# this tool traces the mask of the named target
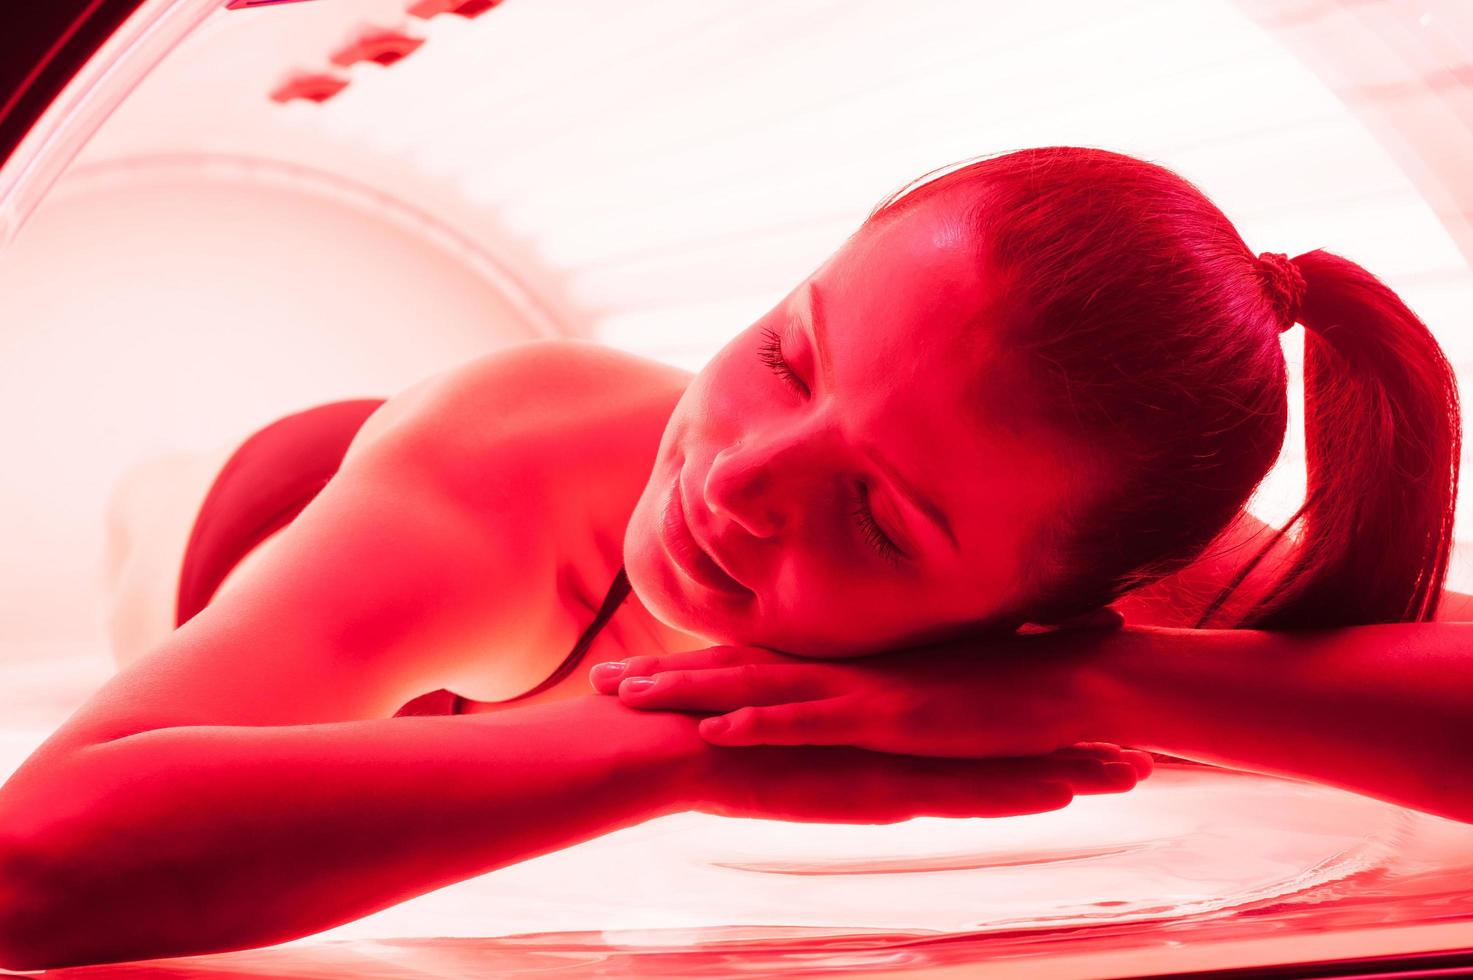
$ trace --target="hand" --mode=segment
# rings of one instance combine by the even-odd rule
[[[1101,743],[1076,746],[1042,757],[974,760],[931,759],[841,747],[778,747],[712,748],[706,777],[690,790],[694,809],[715,815],[809,822],[878,824],[893,823],[924,816],[965,818],[1014,816],[1062,809],[1077,795],[1127,792],[1151,771],[1150,755]]]
[[[938,757],[1038,756],[1089,739],[1086,704],[1079,692],[1079,669],[1123,623],[1117,612],[1106,610],[1047,632],[955,641],[844,661],[800,658],[757,647],[722,646],[594,666],[591,678],[596,691],[617,695],[628,707],[716,712],[698,726],[702,737],[716,745],[842,745],[883,752]]]

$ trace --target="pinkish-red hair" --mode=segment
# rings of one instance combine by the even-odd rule
[[[1037,416],[1112,476],[1052,527],[1027,618],[1044,623],[1094,608],[1194,562],[1237,517],[1280,453],[1287,424],[1287,373],[1274,303],[1258,261],[1226,216],[1196,186],[1164,167],[1126,155],[1090,148],[1044,147],[991,156],[913,183],[878,205],[868,221],[887,221],[940,194],[966,221],[1001,300],[987,322],[1032,385]],[[1294,259],[1308,286],[1298,321],[1305,326],[1306,501],[1275,539],[1303,520],[1294,559],[1264,596],[1224,627],[1284,629],[1433,619],[1445,578],[1451,546],[1461,442],[1460,409],[1453,369],[1425,324],[1378,278],[1344,257],[1316,249]],[[1272,540],[1248,562],[1197,621],[1201,627],[1273,545]]]

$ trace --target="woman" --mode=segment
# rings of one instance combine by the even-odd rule
[[[836,699],[891,713],[848,718],[851,745],[728,747],[704,741],[691,714],[650,710],[627,680],[620,699],[590,694],[579,660],[619,661],[655,672],[694,656],[763,660],[743,672],[762,689],[696,684],[719,706],[812,701],[817,692],[894,682],[921,705],[984,643],[1021,656],[979,659],[1007,694],[1046,691],[1019,704],[1084,705],[1065,669],[1131,631],[1058,632],[1004,639],[1022,626],[1111,622],[1100,610],[1115,599],[1133,620],[1185,627],[1172,597],[1226,582],[1238,565],[1222,558],[1255,530],[1233,520],[1278,453],[1285,426],[1284,366],[1277,340],[1296,295],[1292,268],[1256,260],[1211,202],[1167,170],[1115,153],[1054,147],[986,159],[886,203],[829,261],[695,375],[576,341],[519,345],[424,382],[372,411],[319,495],[237,570],[210,602],[102,688],[0,788],[0,878],[19,900],[1,903],[0,964],[24,968],[258,946],[321,930],[462,878],[680,808],[791,819],[885,821],[921,814],[1000,815],[1058,808],[1074,793],[1128,789],[1150,766],[1140,753],[1070,738],[1069,726],[1006,707],[966,675],[983,713],[953,698],[948,718],[906,720],[901,699]],[[1459,433],[1451,371],[1424,326],[1379,283],[1346,261],[1316,252],[1302,260],[1316,301],[1348,324],[1360,374],[1348,381],[1311,366],[1311,491],[1306,534],[1288,569],[1300,586],[1242,625],[1429,619],[1436,607],[1447,556]],[[1349,547],[1353,534],[1375,534],[1380,564],[1359,561]],[[1395,469],[1418,478],[1378,495],[1366,479]],[[190,576],[183,575],[208,600],[221,570]],[[1346,466],[1322,455],[1327,442],[1356,455]],[[290,517],[290,486],[268,501]],[[274,523],[256,513],[245,540]],[[861,726],[886,748],[857,746]]]

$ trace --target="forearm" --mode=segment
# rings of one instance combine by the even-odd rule
[[[1473,771],[1467,751],[1473,740],[1473,623],[1390,624],[1296,632],[1127,628],[1105,642],[1084,669],[1083,701],[1092,737],[1234,768],[1308,779],[1459,820],[1473,822]]]
[[[320,931],[442,886],[683,808],[682,786],[707,750],[687,715],[638,713],[609,698],[590,696],[475,716],[416,717],[281,727],[183,727],[147,732],[85,748],[57,765],[44,808],[25,803],[25,785],[0,794],[7,830],[40,840],[29,852],[51,883],[33,906],[27,936],[46,966],[206,952],[265,945]]]

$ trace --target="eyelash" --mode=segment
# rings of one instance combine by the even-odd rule
[[[884,559],[892,564],[898,565],[903,553],[888,537],[878,525],[867,499],[867,488],[861,485],[858,494],[858,506],[851,512],[864,535],[876,552]],[[769,326],[762,330],[764,341],[760,348],[759,358],[771,367],[775,374],[807,395],[809,391],[806,385],[793,371],[781,353],[781,336]]]
[[[879,527],[867,502],[867,489],[861,485],[859,492],[859,504],[852,512],[863,533],[883,559],[892,564],[898,566],[903,553],[884,533]]]
[[[791,369],[782,354],[780,335],[770,327],[764,327],[762,333],[765,340],[761,346],[759,356],[763,362],[769,365],[777,375],[796,387],[806,395],[810,393],[806,385]]]

